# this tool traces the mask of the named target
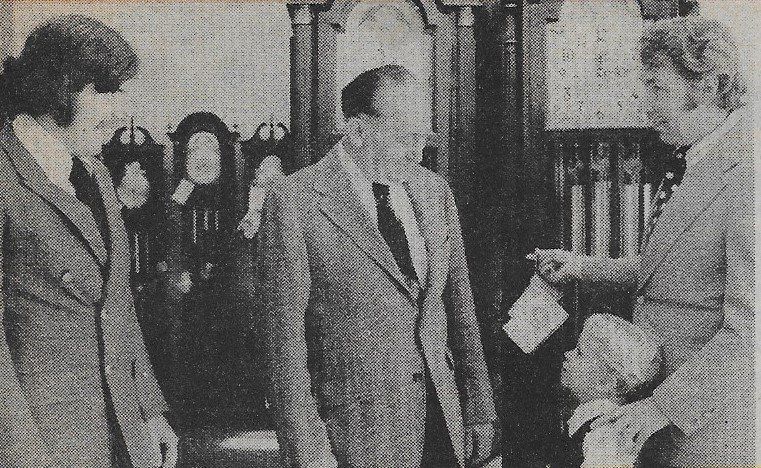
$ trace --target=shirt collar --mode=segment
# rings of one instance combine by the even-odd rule
[[[14,133],[25,148],[32,156],[51,182],[71,192],[69,179],[72,166],[72,154],[59,139],[49,133],[31,116],[27,114],[20,114],[13,119],[12,126]],[[88,171],[92,172],[92,163],[86,158],[80,158]]]
[[[725,118],[723,122],[707,135],[693,144],[687,152],[685,156],[686,163],[688,168],[694,166],[704,158],[711,147],[731,130],[736,125],[746,112],[745,107],[742,107],[733,111]]]
[[[614,410],[618,409],[621,406],[608,399],[596,399],[582,404],[577,407],[570,419],[568,421],[568,429],[569,435],[573,435],[586,423]]]

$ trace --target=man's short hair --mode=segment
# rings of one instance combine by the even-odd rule
[[[707,19],[698,15],[656,21],[642,37],[640,47],[640,55],[643,65],[651,68],[663,65],[669,59],[680,75],[689,80],[696,81],[708,75],[717,75],[719,83],[718,93],[721,107],[731,111],[745,104],[746,86],[740,71],[737,47],[729,30],[718,21]]]
[[[30,33],[18,58],[10,57],[5,60],[0,78],[0,104],[10,119],[23,112],[36,117],[49,114],[60,127],[69,126],[74,116],[74,96],[92,83],[98,93],[116,92],[122,84],[137,73],[139,61],[133,49],[119,33],[97,20],[82,15],[67,15],[55,18],[37,27]]]
[[[405,67],[393,64],[389,64],[363,72],[342,89],[341,98],[341,107],[343,115],[347,119],[363,114],[370,116],[378,116],[379,112],[376,107],[375,99],[377,91],[385,84],[389,82],[403,83],[414,79],[414,75]]]

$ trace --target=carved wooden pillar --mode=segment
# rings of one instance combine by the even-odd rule
[[[290,7],[293,34],[291,38],[290,54],[291,64],[291,131],[293,135],[296,154],[297,166],[302,167],[311,164],[313,151],[312,138],[312,112],[314,100],[314,92],[312,79],[314,48],[314,15],[311,5],[297,4]]]
[[[676,16],[680,11],[680,7],[685,8],[689,4],[696,3],[688,0],[639,0],[643,18],[654,20],[663,19]]]
[[[449,178],[462,211],[467,210],[471,203],[475,182],[473,177],[474,165],[473,157],[475,132],[475,78],[476,74],[475,65],[475,44],[474,27],[475,21],[472,6],[462,6],[457,10],[456,35],[456,60],[455,64],[456,74],[456,97],[454,111],[455,126],[451,131],[453,139],[452,149],[449,164]]]
[[[13,6],[11,0],[0,0],[0,71],[2,71],[2,61],[10,55],[11,51],[13,35],[13,14],[12,16]]]
[[[557,21],[562,0],[539,2],[523,0],[522,34],[524,39],[523,44],[522,70],[523,86],[523,137],[524,151],[523,166],[526,195],[526,216],[533,228],[526,231],[527,239],[537,246],[555,246],[560,240],[557,235],[557,221],[560,213],[553,212],[554,182],[548,169],[552,166],[552,162],[546,153],[542,136],[546,122],[547,84],[546,80],[547,70],[547,23]]]
[[[437,138],[436,142],[437,152],[437,172],[449,180],[449,174],[452,125],[455,121],[452,114],[455,100],[452,71],[453,56],[455,45],[455,39],[450,24],[439,24],[433,28],[433,37],[435,53],[433,59],[434,72],[436,79],[436,84],[434,88],[434,99],[432,129]]]
[[[316,82],[316,94],[314,114],[314,133],[316,152],[313,161],[325,155],[335,141],[337,133],[336,124],[336,113],[341,111],[337,107],[336,96],[337,78],[337,66],[336,62],[337,48],[337,37],[338,29],[332,18],[333,14],[329,10],[318,13],[317,17],[316,32],[317,36],[316,41],[318,62],[315,66]]]

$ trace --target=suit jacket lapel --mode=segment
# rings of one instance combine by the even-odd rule
[[[738,162],[725,156],[736,153],[731,144],[727,145],[728,136],[708,150],[704,157],[693,167],[688,169],[688,175],[669,201],[650,238],[643,252],[638,284],[638,291],[644,287],[680,237],[712,203],[729,181],[725,176]]]
[[[22,183],[45,200],[63,214],[79,232],[96,260],[102,266],[106,264],[107,254],[101,235],[89,208],[74,197],[61,189],[50,181],[31,155],[21,143],[11,130],[8,124],[0,133],[0,143],[4,147],[21,179]]]
[[[334,149],[321,160],[321,169],[315,181],[314,189],[323,196],[320,202],[320,210],[381,268],[393,278],[409,295],[413,300],[417,299],[408,286],[393,257],[390,250],[376,227],[371,222],[365,214],[365,209],[359,201],[345,172],[342,167]]]
[[[131,255],[128,245],[127,235],[124,225],[120,208],[120,203],[117,198],[109,174],[103,170],[96,168],[94,174],[104,205],[106,212],[110,243],[109,247],[110,259],[106,275],[107,281],[103,297],[110,298],[109,292],[113,291],[122,294],[116,285],[130,277],[131,261]]]

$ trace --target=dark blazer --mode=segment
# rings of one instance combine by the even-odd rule
[[[167,409],[153,374],[136,317],[129,283],[130,255],[119,207],[107,170],[99,161],[94,161],[96,179],[103,197],[110,234],[110,249],[105,246],[89,208],[50,182],[7,124],[0,133],[0,274],[2,289],[0,308],[5,332],[0,337],[0,466],[11,468],[67,467],[98,468],[110,465],[109,431],[105,415],[104,393],[110,394],[116,417],[133,465],[137,467],[155,466],[157,453],[152,447],[145,421]],[[108,387],[103,389],[102,374]]]
[[[420,301],[407,285],[379,231],[366,216],[334,149],[316,164],[291,175],[270,193],[265,205],[259,241],[260,297],[266,324],[271,409],[276,421],[282,452],[290,467],[312,467],[331,450],[342,467],[372,467],[419,468],[424,440],[426,384],[423,377],[427,368],[440,400],[448,432],[460,465],[464,465],[464,426],[491,422],[496,418],[471,291],[460,225],[451,190],[442,178],[420,167],[406,185],[427,248],[428,277]]]

